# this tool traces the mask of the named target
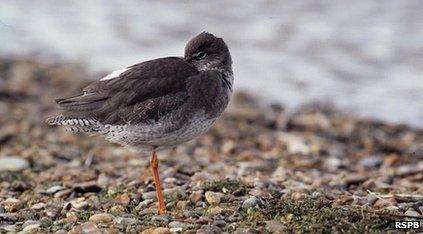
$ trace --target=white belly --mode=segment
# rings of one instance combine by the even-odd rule
[[[210,119],[206,119],[205,115],[199,114],[190,119],[190,121],[184,124],[179,129],[169,130],[172,129],[172,122],[165,124],[158,122],[150,124],[127,125],[121,126],[109,126],[109,130],[106,135],[106,139],[113,142],[118,143],[131,148],[140,149],[151,149],[156,146],[159,149],[170,148],[191,140],[197,136],[206,132],[213,124],[217,118]]]

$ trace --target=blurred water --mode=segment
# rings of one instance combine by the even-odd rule
[[[245,1],[241,0],[225,1],[79,1],[48,1],[2,0],[0,4],[0,53],[24,55],[36,52],[46,58],[54,59],[59,58],[86,62],[93,71],[108,71],[136,63],[143,60],[172,55],[182,55],[185,42],[197,33],[206,30],[223,37],[230,46],[233,57],[236,82],[235,88],[249,89],[264,97],[281,101],[290,106],[312,101],[329,101],[358,114],[395,122],[403,122],[423,127],[423,1],[418,0],[350,1],[310,1],[304,0],[282,1]]]

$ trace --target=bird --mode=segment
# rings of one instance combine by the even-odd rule
[[[224,40],[208,32],[202,32],[190,40],[186,44],[183,57],[164,57],[146,61],[115,71],[104,77],[91,83],[75,96],[64,98],[59,98],[55,100],[59,107],[60,113],[47,119],[47,123],[53,126],[62,125],[72,132],[83,132],[94,135],[101,135],[107,140],[135,150],[139,152],[144,151],[150,152],[150,166],[152,171],[158,204],[156,213],[161,214],[166,212],[159,174],[157,151],[172,148],[189,141],[206,132],[216,121],[221,115],[229,103],[233,88],[234,78],[232,68],[232,58],[228,47]]]

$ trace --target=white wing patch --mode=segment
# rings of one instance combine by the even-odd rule
[[[120,74],[121,74],[126,71],[130,69],[131,68],[124,68],[126,69],[122,69],[114,71],[106,76],[100,79],[101,81],[106,80],[108,80],[116,78],[120,76]]]

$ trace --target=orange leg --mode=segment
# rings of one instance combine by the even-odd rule
[[[150,164],[152,169],[154,181],[156,189],[156,194],[158,202],[158,214],[162,214],[166,212],[163,195],[162,191],[161,184],[159,176],[158,167],[158,162],[157,155],[155,149],[153,149],[150,160]]]

